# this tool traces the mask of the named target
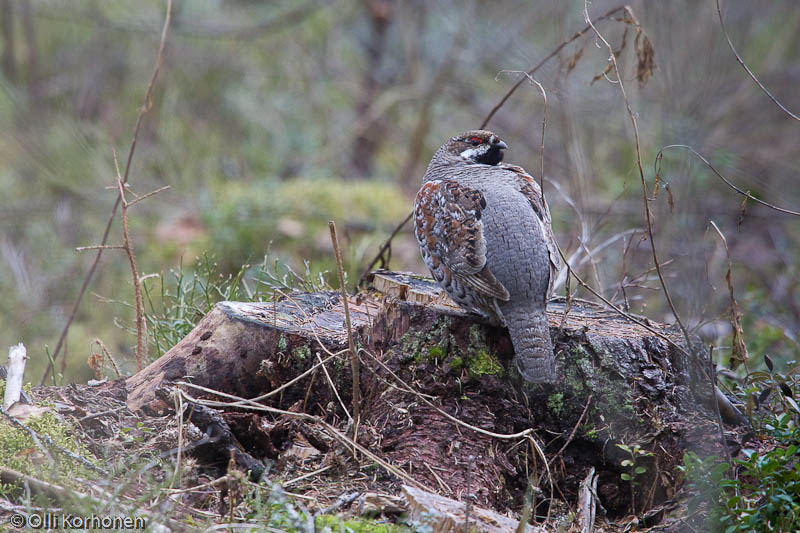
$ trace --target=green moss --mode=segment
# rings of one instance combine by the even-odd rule
[[[412,530],[403,526],[392,524],[380,523],[373,520],[365,519],[344,519],[335,515],[321,515],[316,517],[315,525],[317,529],[321,531],[327,527],[332,532],[345,531],[355,533],[400,533],[411,532]]]
[[[90,471],[71,460],[59,460],[56,468],[49,468],[48,459],[44,457],[30,435],[26,431],[12,426],[3,419],[0,423],[0,462],[3,466],[50,482],[69,487],[74,486],[73,479],[91,477]],[[91,457],[87,449],[71,435],[71,427],[57,419],[54,413],[49,411],[39,416],[31,416],[24,423],[39,435],[48,435],[56,444],[84,457]],[[13,497],[20,495],[22,489],[14,485],[0,484],[0,496]],[[3,390],[5,382],[1,382]]]
[[[564,406],[564,393],[554,393],[549,396],[547,402],[548,407],[556,416],[560,415]]]
[[[278,342],[278,351],[283,352],[287,349],[287,341],[284,335],[281,335]]]
[[[473,376],[494,375],[502,376],[504,373],[504,369],[497,359],[495,355],[485,350],[479,350],[467,358],[467,368]]]
[[[451,358],[449,362],[449,365],[451,369],[459,369],[463,368],[464,364],[462,357],[458,356],[454,356],[456,357]]]
[[[440,362],[447,354],[453,342],[449,331],[451,320],[449,317],[441,317],[429,330],[423,331],[408,332],[401,337],[401,345],[403,353],[409,358],[417,362]]]
[[[589,394],[593,394],[594,400],[591,406],[591,419],[604,419],[608,425],[608,430],[612,435],[623,434],[637,424],[636,411],[633,404],[633,389],[624,381],[612,378],[610,373],[601,371],[596,365],[592,351],[596,351],[601,361],[609,359],[609,354],[578,343],[570,351],[571,361],[566,367],[564,398],[575,398],[577,401],[562,402],[560,412],[555,409],[559,402],[552,395],[548,401],[548,406],[555,416],[577,417]],[[586,428],[586,438],[594,438],[597,434],[590,428]]]
[[[293,349],[292,353],[296,359],[304,360],[311,355],[311,349],[307,346],[300,346]]]
[[[443,347],[439,346],[434,346],[429,349],[428,357],[432,359],[439,359],[443,358],[446,353]]]

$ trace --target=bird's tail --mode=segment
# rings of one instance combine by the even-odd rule
[[[503,313],[515,351],[514,364],[525,381],[533,383],[554,383],[556,378],[556,370],[552,343],[544,305],[537,309],[504,309]]]

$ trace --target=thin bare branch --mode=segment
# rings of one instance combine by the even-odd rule
[[[395,237],[411,219],[413,215],[412,211],[393,231],[383,244],[381,246],[377,254],[365,269],[356,285],[356,289],[360,288],[366,280],[367,277],[372,270],[379,261],[381,262],[381,268],[387,266],[391,257],[391,245],[392,241]]]
[[[167,0],[166,13],[155,64],[154,70],[145,93],[144,103],[140,109],[130,147],[123,179],[123,185],[128,182],[130,168],[142,122],[144,115],[152,108],[151,94],[162,65],[166,38],[171,21],[172,7],[172,0]],[[43,385],[53,369],[55,361],[59,355],[67,336],[70,327],[77,313],[80,304],[102,256],[103,249],[100,248],[84,278],[83,282],[69,315],[60,335],[50,361],[39,384]],[[117,196],[101,240],[101,246],[106,244],[117,210],[122,200]]]
[[[136,317],[137,348],[136,353],[137,371],[142,370],[142,362],[144,358],[144,342],[145,326],[141,285],[139,278],[137,266],[128,227],[127,212],[129,205],[125,198],[125,189],[117,162],[116,154],[113,155],[114,162],[117,173],[117,180],[122,208],[121,214],[124,248],[128,257],[131,270],[134,289]]]
[[[732,353],[731,368],[734,369],[740,362],[744,365],[748,378],[750,374],[748,363],[748,354],[744,338],[744,334],[742,324],[742,317],[740,309],[735,297],[732,279],[732,263],[728,246],[727,240],[713,219],[710,224],[719,236],[724,246],[728,267],[726,275],[726,279],[729,291],[730,305],[730,317],[732,329]]]
[[[139,202],[157,194],[171,188],[171,185],[167,185],[143,195],[138,197],[134,200],[127,203],[128,207],[129,207]]]
[[[354,423],[353,432],[354,440],[357,440],[359,418],[360,412],[360,392],[359,369],[359,359],[355,349],[350,313],[349,308],[348,296],[345,283],[341,251],[339,245],[335,222],[329,220],[329,228],[332,241],[339,279],[341,295],[345,313],[345,320],[347,331],[349,354],[351,363],[352,377],[352,407]]]
[[[78,247],[74,250],[78,252],[95,250],[118,249],[123,249],[126,247],[121,244],[119,245],[94,245]]]
[[[789,110],[780,102],[776,99],[754,74],[746,64],[741,57],[734,46],[727,30],[725,26],[720,4],[720,0],[716,0],[716,8],[722,30],[724,35],[731,50],[739,63],[749,76],[760,88],[782,111],[795,120],[800,121],[800,117]]]
[[[592,29],[597,37],[609,51],[609,60],[612,64],[617,78],[616,82],[622,95],[629,118],[633,127],[635,149],[637,161],[637,167],[641,182],[647,228],[654,264],[667,302],[686,340],[687,349],[691,351],[691,344],[688,332],[680,317],[674,304],[665,281],[659,261],[652,225],[652,219],[647,190],[641,158],[640,139],[636,117],[630,105],[613,48],[591,21],[588,11],[588,0],[584,0],[584,17],[587,23]],[[625,11],[633,18],[630,8],[626,6]]]
[[[690,146],[681,144],[674,144],[662,147],[658,152],[654,161],[654,167],[657,176],[661,176],[661,166],[662,155],[665,150],[672,148],[682,148],[688,150],[698,158],[719,178],[729,187],[744,197],[752,200],[764,206],[779,212],[796,216],[800,216],[800,212],[777,206],[762,200],[754,196],[749,192],[738,187],[726,178],[703,156]]]
[[[588,25],[580,30],[571,37],[564,41],[547,56],[537,64],[525,72],[532,76],[535,72],[551,59],[559,54],[561,50],[569,44],[578,39],[591,29],[591,25]],[[481,124],[480,129],[484,129],[497,112],[521,85],[525,81],[522,77],[515,85],[511,87],[498,103],[494,106]],[[609,18],[626,8],[625,4],[614,8],[594,21],[599,22]]]

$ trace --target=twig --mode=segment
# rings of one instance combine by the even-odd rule
[[[761,89],[782,111],[795,120],[800,121],[800,117],[790,111],[775,98],[758,79],[748,67],[735,48],[725,26],[720,5],[720,1],[716,0],[716,7],[721,27],[724,35],[731,50],[739,63],[749,76]]]
[[[157,194],[166,190],[170,189],[171,187],[170,185],[166,185],[155,190],[138,197],[132,201],[127,203],[128,207],[129,207],[139,202]]]
[[[352,491],[354,492],[345,493],[340,496],[335,502],[328,506],[322,509],[316,514],[319,515],[330,514],[346,507],[352,504],[358,497],[360,493],[356,491]]]
[[[392,474],[417,487],[430,492],[434,491],[416,480],[405,472],[377,456],[368,449],[362,446],[339,431],[321,418],[310,414],[287,411],[259,404],[251,400],[216,390],[186,382],[182,382],[179,384],[223,397],[235,400],[242,408],[309,420],[320,425],[333,437],[341,443],[348,449],[354,448]],[[230,403],[219,401],[198,399],[181,390],[180,393],[187,399],[192,402],[212,407],[228,407]]]
[[[125,198],[123,182],[119,170],[117,162],[116,154],[113,155],[114,162],[117,173],[117,181],[119,189],[119,196],[121,203],[121,213],[124,249],[128,257],[132,275],[135,299],[137,342],[136,356],[137,366],[137,371],[142,370],[142,361],[144,357],[143,349],[144,339],[144,315],[141,288],[135,256],[129,233],[128,226],[127,212],[129,205]]]
[[[727,185],[739,194],[764,206],[782,213],[796,216],[800,216],[800,212],[776,206],[751,195],[749,191],[745,191],[735,185],[726,178],[704,157],[690,146],[679,144],[663,146],[659,151],[654,161],[654,167],[657,177],[661,175],[660,164],[661,166],[662,155],[665,150],[672,148],[683,148],[689,151],[697,157],[718,177]]]
[[[727,240],[714,221],[709,221],[711,225],[720,237],[724,246],[728,265],[728,269],[726,275],[726,279],[729,291],[730,305],[730,315],[732,330],[732,361],[731,368],[735,369],[736,364],[743,363],[745,368],[746,373],[749,379],[750,373],[748,362],[748,354],[744,338],[741,313],[735,297],[732,279],[732,265]]]
[[[544,154],[545,136],[547,120],[547,97],[546,92],[542,84],[533,78],[531,74],[523,71],[509,70],[501,70],[499,74],[505,73],[514,74],[519,74],[528,79],[531,84],[536,86],[541,94],[543,99],[543,114],[541,134],[540,153],[540,173],[539,180],[541,199],[544,205],[546,205],[544,195],[543,178],[544,180]]]
[[[180,471],[183,447],[184,420],[183,415],[184,406],[182,395],[178,394],[173,396],[175,406],[175,410],[178,424],[178,433],[177,452],[174,473],[170,482],[168,489],[172,489],[174,486]]]
[[[47,459],[51,466],[55,466],[55,462],[52,456],[46,448],[42,444],[36,432],[31,428],[24,424],[6,410],[6,408],[0,408],[0,413],[5,417],[15,426],[27,432],[31,437],[35,445],[43,454]]]
[[[564,41],[547,56],[536,65],[530,68],[526,73],[531,76],[540,68],[551,59],[559,54],[564,47],[583,36],[588,31],[593,27],[588,25],[576,33],[570,38]],[[482,123],[479,129],[484,129],[496,113],[525,80],[521,79],[514,85],[508,91],[492,109]],[[616,14],[616,13],[625,9],[626,5],[621,5],[612,9],[602,16],[598,18],[595,22],[599,22],[609,18]]]
[[[107,415],[114,414],[128,408],[124,405],[119,407],[98,412],[89,414],[77,419],[78,424],[80,424],[91,419],[96,418]]]
[[[124,175],[122,181],[125,185],[128,181],[132,160],[144,115],[152,108],[151,94],[162,64],[166,38],[171,19],[172,5],[172,0],[167,0],[167,7],[154,69],[145,93],[144,103],[140,108],[128,154]],[[100,248],[84,278],[83,282],[72,308],[70,314],[54,349],[50,363],[47,367],[40,382],[40,386],[44,384],[50,373],[54,368],[54,364],[66,339],[68,331],[76,315],[84,294],[92,278],[101,258],[104,249]],[[106,244],[116,212],[120,205],[121,199],[117,196],[101,240],[101,246]]]
[[[599,476],[595,475],[595,468],[591,467],[587,475],[581,483],[579,491],[578,508],[576,522],[580,529],[580,533],[593,533],[594,527],[596,512],[596,493],[597,481]]]
[[[331,377],[322,361],[321,357],[317,351],[316,355],[322,368],[327,380],[329,385],[337,399],[349,421],[353,422],[354,420],[343,401]]]
[[[97,250],[120,249],[125,249],[124,245],[90,245],[86,246],[75,247],[75,251],[79,252],[86,251]]]
[[[344,276],[341,251],[339,246],[335,223],[334,221],[329,221],[330,234],[336,260],[342,298],[345,314],[349,353],[351,363],[352,377],[352,407],[354,422],[354,426],[353,430],[354,440],[357,440],[359,419],[360,392],[359,371],[359,361],[358,356],[355,350],[348,299]]]
[[[315,470],[286,481],[281,482],[281,486],[288,486],[298,482],[302,480],[322,473],[332,468],[332,465],[328,465]]]
[[[3,483],[28,486],[33,492],[44,494],[52,498],[57,501],[62,501],[66,500],[70,497],[74,497],[80,500],[90,498],[88,495],[68,490],[63,487],[43,481],[15,470],[0,466],[0,480]]]
[[[365,269],[363,272],[356,285],[356,290],[361,287],[366,280],[367,277],[377,263],[381,260],[381,267],[385,267],[388,263],[391,256],[391,243],[394,238],[412,218],[414,212],[410,212],[407,216],[393,231],[390,235],[384,242],[376,255]],[[388,252],[388,257],[384,258],[384,254]]]
[[[466,481],[467,490],[465,508],[465,522],[464,531],[468,533],[470,531],[469,526],[469,521],[471,509],[472,493],[471,483],[472,481],[472,472],[475,456],[470,455],[467,462]]]
[[[117,378],[121,378],[122,375],[115,360],[103,342],[98,337],[91,343],[90,347],[95,344],[99,346],[102,354],[103,360],[103,366],[106,358],[107,358],[116,374]]]
[[[587,399],[586,403],[582,412],[575,424],[569,436],[562,446],[554,456],[552,457],[551,462],[555,461],[556,458],[561,455],[566,448],[574,437],[576,432],[587,412],[590,404],[593,398],[593,394],[590,394]]]
[[[609,43],[597,29],[589,17],[588,8],[588,0],[584,0],[584,17],[587,23],[592,29],[599,40],[603,42],[610,54],[608,60],[612,64],[617,77],[616,83],[620,90],[624,101],[628,116],[631,122],[634,134],[634,141],[638,170],[642,188],[643,200],[649,240],[655,267],[667,302],[685,338],[688,351],[692,351],[691,344],[688,332],[675,307],[665,281],[659,261],[652,226],[652,217],[650,209],[646,183],[642,164],[639,134],[636,117],[631,108],[624,85],[622,76],[617,63],[616,56],[612,47]],[[626,5],[625,11],[633,18],[633,14]],[[638,27],[638,22],[634,20]]]
[[[733,466],[725,437],[723,422],[722,420],[718,398],[718,392],[721,393],[716,385],[716,377],[715,366],[713,360],[713,351],[709,351],[711,352],[709,359],[709,377],[711,388],[711,400],[714,406],[715,413],[717,418],[717,424],[721,443],[729,468],[733,469]]]

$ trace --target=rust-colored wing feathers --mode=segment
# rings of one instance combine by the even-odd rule
[[[447,269],[463,283],[486,295],[506,301],[511,297],[506,289],[496,278],[486,265],[486,244],[483,234],[483,224],[481,220],[481,211],[486,205],[482,192],[460,185],[456,180],[432,180],[425,184],[418,193],[415,204],[415,234],[423,252],[423,257],[427,265],[438,279],[436,269]]]

